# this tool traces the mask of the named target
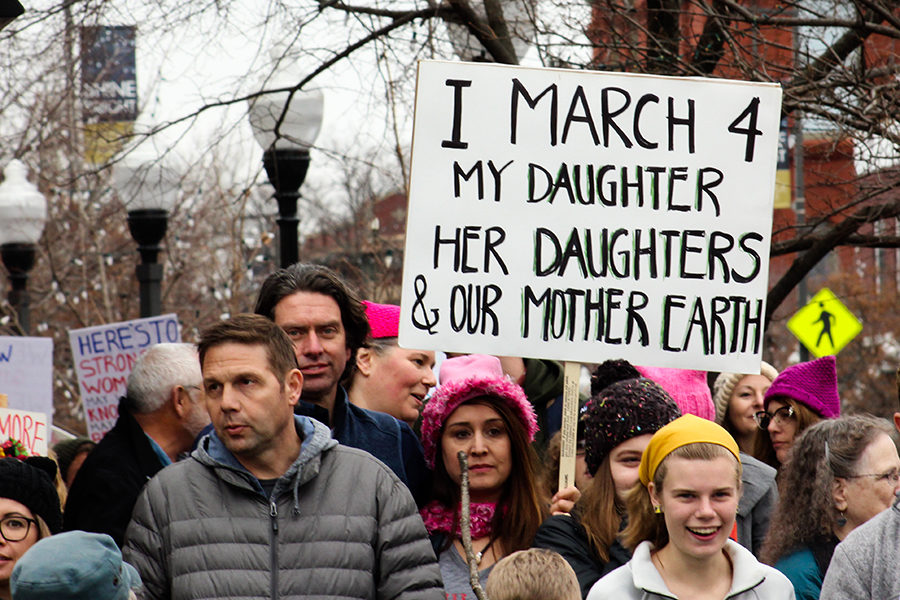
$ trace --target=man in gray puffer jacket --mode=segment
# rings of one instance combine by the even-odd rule
[[[207,405],[215,430],[203,439],[191,458],[164,469],[144,487],[127,530],[124,556],[140,573],[149,599],[273,598],[444,599],[440,571],[409,490],[387,467],[367,453],[336,444],[326,426],[292,412],[303,385],[291,342],[278,326],[261,316],[241,315],[214,325],[202,333],[199,348]]]

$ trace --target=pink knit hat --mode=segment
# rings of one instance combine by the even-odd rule
[[[443,360],[440,370],[440,386],[436,388],[423,409],[422,416],[421,434],[426,462],[430,468],[434,468],[437,446],[446,419],[463,403],[474,398],[486,396],[504,401],[520,419],[527,433],[529,442],[533,441],[538,428],[534,410],[521,388],[504,374],[499,359],[494,356],[482,355],[466,355]]]
[[[692,414],[713,421],[716,415],[711,392],[708,384],[706,371],[656,367],[648,367],[636,366],[637,370],[645,377],[652,380],[661,386],[674,400],[684,414]]]
[[[767,411],[771,399],[778,397],[786,397],[803,404],[824,418],[836,418],[840,416],[840,406],[836,370],[836,360],[834,356],[825,356],[815,360],[796,364],[786,368],[776,378],[764,396],[764,405]]]
[[[398,337],[400,309],[398,305],[376,303],[364,300],[362,302],[370,326],[372,339],[376,339]]]

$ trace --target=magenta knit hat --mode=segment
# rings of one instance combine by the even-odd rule
[[[533,441],[538,428],[534,410],[521,388],[504,374],[499,359],[494,356],[482,355],[466,355],[444,360],[440,369],[440,385],[434,391],[424,407],[422,415],[421,435],[426,463],[433,469],[438,442],[445,421],[462,403],[477,397],[487,396],[504,401],[520,419],[527,433],[529,442]]]
[[[681,410],[682,414],[692,414],[713,421],[716,415],[711,392],[708,384],[706,371],[656,367],[648,367],[636,366],[637,370],[645,377],[654,381],[662,387],[674,400]]]
[[[840,416],[840,406],[836,370],[836,360],[834,356],[825,356],[815,360],[796,364],[786,368],[776,378],[764,396],[764,406],[767,411],[771,399],[778,397],[788,397],[806,406],[824,418],[836,418]]]
[[[376,303],[364,300],[362,302],[370,326],[372,339],[376,339],[398,337],[400,309],[398,305]]]

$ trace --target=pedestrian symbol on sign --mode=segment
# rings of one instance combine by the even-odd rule
[[[822,337],[827,335],[833,349],[835,345],[831,330],[835,317],[834,315],[826,310],[824,302],[819,302],[818,305],[822,310],[819,318],[814,322],[822,322],[822,328],[816,343],[817,348],[821,345]]]
[[[810,302],[791,317],[787,324],[788,329],[809,349],[810,353],[817,357],[836,354],[862,330],[862,324],[830,290],[823,288],[812,298]]]

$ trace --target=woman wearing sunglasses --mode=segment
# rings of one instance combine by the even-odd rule
[[[780,480],[781,498],[773,515],[763,551],[763,559],[784,573],[793,583],[798,600],[818,600],[822,583],[836,545],[854,529],[891,505],[900,486],[900,457],[890,435],[891,429],[886,422],[867,416],[851,416],[821,422],[807,429],[797,440],[790,457],[783,467]]]
[[[795,440],[805,429],[823,419],[831,419],[840,416],[840,400],[838,394],[835,357],[827,356],[809,362],[801,363],[785,368],[775,379],[764,396],[764,410],[756,412],[756,420],[764,435],[757,436],[753,454],[758,459],[778,469],[784,463]]]
[[[16,458],[3,458],[0,462],[0,600],[11,600],[10,579],[13,568],[20,557],[40,539],[62,531],[62,519],[59,498],[53,480],[56,474],[56,464],[52,459],[41,457],[30,457],[23,461]]]

